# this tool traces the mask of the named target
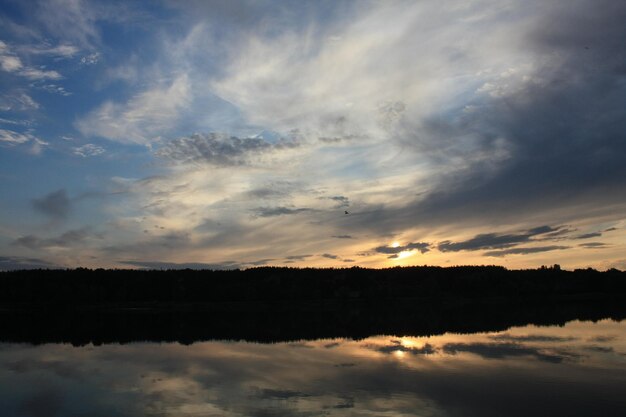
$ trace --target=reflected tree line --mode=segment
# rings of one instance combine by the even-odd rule
[[[570,320],[623,319],[626,315],[626,272],[615,270],[600,272],[592,269],[563,271],[558,266],[533,270],[510,270],[494,266],[478,266],[445,268],[424,266],[382,269],[304,269],[268,267],[229,271],[175,270],[160,271],[87,269],[14,271],[0,273],[0,340],[37,343],[47,342],[100,343],[140,341],[145,340],[190,342],[217,339],[241,339],[264,342],[340,337],[360,338],[378,334],[413,335],[417,336],[450,332],[498,331],[514,325],[539,324],[562,324]]]

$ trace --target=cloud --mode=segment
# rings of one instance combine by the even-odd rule
[[[65,219],[71,210],[71,201],[69,198],[65,189],[60,189],[50,193],[41,198],[32,200],[33,207],[38,211],[53,219]]]
[[[286,400],[296,398],[303,398],[310,397],[311,395],[299,391],[287,390],[283,390],[264,388],[263,389],[257,388],[254,392],[254,397],[261,399],[271,400],[275,400],[277,399],[282,400]]]
[[[575,237],[575,239],[585,239],[602,236],[602,233],[600,232],[592,232],[594,233],[589,233],[580,235]]]
[[[100,59],[101,55],[98,51],[94,53],[90,54],[82,57],[80,61],[81,65],[86,66],[94,65],[98,63]]]
[[[14,111],[35,110],[39,108],[39,104],[34,100],[27,94],[23,92],[18,91],[11,93],[0,96],[0,110],[5,111]]]
[[[400,343],[393,343],[396,341],[392,341],[391,345],[381,346],[377,346],[373,345],[367,346],[371,349],[385,354],[392,354],[396,352],[404,352],[409,353],[415,355],[428,355],[436,353],[437,349],[432,345],[428,343],[425,344],[421,347],[409,346],[405,346]]]
[[[298,214],[304,212],[311,211],[311,208],[300,208],[278,207],[260,207],[253,210],[256,216],[261,217],[272,217],[286,215]]]
[[[574,337],[566,337],[543,335],[538,334],[520,335],[513,335],[506,333],[504,334],[498,334],[488,337],[491,339],[501,341],[524,342],[570,342],[578,339]]]
[[[0,270],[6,271],[15,270],[38,269],[49,269],[60,268],[55,264],[42,259],[34,258],[29,258],[9,256],[0,256]]]
[[[107,151],[102,147],[94,144],[89,143],[81,146],[72,148],[74,154],[83,157],[90,157],[100,155]]]
[[[525,232],[514,234],[498,234],[494,233],[480,234],[468,240],[459,242],[443,241],[436,246],[442,252],[470,251],[485,249],[495,249],[506,248],[530,241],[532,237],[545,234],[549,232],[553,232],[559,230],[548,226],[536,227]]]
[[[29,126],[33,124],[34,123],[30,120],[19,120],[12,119],[0,118],[0,124],[10,125],[19,126]]]
[[[19,133],[11,130],[0,129],[0,142],[11,144],[20,144],[25,143],[32,140],[32,135]]]
[[[522,247],[506,249],[502,250],[490,251],[484,253],[484,256],[493,257],[502,257],[508,255],[521,255],[559,250],[563,250],[571,248],[568,246],[561,246],[551,245],[553,246],[533,247]]]
[[[32,80],[59,79],[63,78],[57,71],[51,70],[45,70],[24,65],[19,57],[13,53],[7,44],[0,40],[0,67],[3,71],[16,74]]]
[[[72,93],[67,91],[64,87],[56,84],[45,84],[38,87],[45,91],[52,94],[57,94],[66,97],[72,95]]]
[[[330,259],[337,259],[340,257],[338,256],[333,254],[325,253],[321,255],[322,257]]]
[[[306,259],[307,258],[313,256],[311,255],[290,255],[292,256],[288,256],[284,259],[291,260],[296,260],[301,261]]]
[[[65,248],[75,246],[76,244],[83,243],[87,238],[91,236],[87,229],[83,228],[83,229],[70,230],[56,237],[48,238],[41,238],[33,235],[29,235],[18,238],[12,243],[15,245],[25,247],[32,250],[38,250],[53,247],[58,247]]]
[[[254,159],[265,153],[294,148],[298,146],[296,142],[280,140],[274,144],[260,138],[241,138],[215,133],[197,134],[172,140],[155,152],[156,155],[173,162],[184,164],[207,164],[221,166],[234,166],[254,163]]]
[[[430,244],[425,242],[417,242],[413,243],[409,243],[405,245],[391,246],[381,246],[374,248],[375,252],[386,254],[392,254],[396,255],[401,252],[408,251],[417,250],[421,253],[427,253],[430,249]]]
[[[21,61],[18,57],[5,55],[0,55],[0,66],[4,71],[9,72],[15,72],[23,67]]]
[[[535,2],[536,13],[529,14],[521,3],[509,3],[505,9],[494,9],[479,1],[465,7],[436,8],[432,3],[422,2],[402,7],[374,7],[354,16],[341,29],[332,25],[302,33],[295,28],[271,39],[258,35],[238,49],[224,78],[217,81],[217,91],[240,107],[253,120],[280,130],[300,125],[329,138],[327,120],[340,120],[345,133],[365,133],[401,156],[393,160],[400,172],[410,160],[423,174],[412,186],[424,193],[412,198],[407,194],[363,207],[362,215],[345,221],[356,230],[365,229],[388,233],[418,227],[474,222],[510,224],[535,215],[548,221],[577,220],[606,214],[615,217],[615,207],[626,205],[624,185],[626,149],[619,137],[626,127],[623,106],[618,105],[624,93],[619,45],[614,42],[626,31],[619,21],[626,13],[626,7],[604,0],[600,10],[587,0],[565,8],[557,2]],[[373,121],[385,102],[404,104],[390,130]],[[335,41],[315,43],[314,39],[327,39],[315,30],[335,32]],[[286,110],[271,101],[274,93],[290,104]],[[425,48],[409,53],[404,49],[408,44],[415,48],[417,38]],[[587,30],[580,33],[572,22],[580,22]],[[252,69],[248,63],[263,61]],[[555,18],[562,14],[572,19]],[[605,207],[600,215],[597,207]]]
[[[99,19],[98,10],[87,1],[77,0],[52,0],[38,2],[34,10],[36,18],[40,21],[44,28],[51,33],[65,41],[77,44],[84,48],[91,49],[93,45],[99,43],[100,35],[95,22]]]
[[[348,197],[342,196],[332,196],[330,197],[325,197],[325,198],[336,202],[336,204],[333,208],[345,208],[350,206],[350,202]]]
[[[48,44],[39,45],[28,47],[21,47],[20,50],[33,54],[38,55],[48,55],[56,57],[65,58],[70,58],[77,54],[81,49],[71,44],[60,44],[53,47]]]
[[[609,247],[610,245],[607,244],[602,242],[590,242],[586,243],[583,243],[578,245],[578,246],[590,249],[594,249],[597,248],[597,249]]]
[[[572,354],[545,352],[539,349],[514,343],[447,343],[442,346],[443,353],[454,355],[458,353],[470,353],[478,355],[486,359],[502,359],[510,357],[523,356],[530,356],[544,362],[555,363],[561,363],[563,360],[572,358]]]
[[[99,30],[116,30],[100,4],[76,1],[67,5],[69,15],[80,13],[75,27],[63,29],[69,18],[55,12],[42,16],[49,4],[35,10],[38,31],[60,32],[51,43],[21,42],[50,50],[37,56],[7,40],[4,56],[21,59],[8,78],[26,82],[18,73],[30,66],[41,71],[57,70],[72,78],[72,107],[87,84],[96,90],[74,124],[85,140],[58,145],[81,157],[100,154],[95,137],[151,148],[122,152],[129,168],[141,156],[141,166],[159,173],[160,180],[106,184],[124,193],[106,201],[102,211],[125,224],[106,245],[124,247],[130,252],[119,259],[199,260],[208,262],[246,255],[243,260],[283,259],[288,253],[334,253],[342,259],[366,251],[378,267],[403,251],[430,251],[427,259],[443,259],[436,247],[451,257],[479,262],[482,251],[498,257],[569,245],[575,248],[557,256],[570,256],[576,250],[590,257],[595,252],[565,241],[583,233],[615,225],[624,199],[623,94],[618,55],[624,7],[601,0],[602,9],[585,0],[566,7],[554,1],[508,2],[500,8],[484,0],[469,3],[453,0],[442,7],[435,2],[323,3],[299,10],[293,5],[261,2],[243,10],[237,6],[175,5],[180,10],[155,38],[148,32],[117,51]],[[86,68],[66,74],[63,69],[98,51],[107,55],[94,70],[109,80],[97,86],[83,82],[96,74]],[[168,250],[170,239],[157,237],[152,222],[184,235],[184,254]],[[25,147],[38,144],[17,126],[2,143]],[[423,236],[425,241],[394,248],[387,245],[389,236]],[[45,81],[28,87],[62,94],[62,83]],[[590,31],[579,33],[568,23],[554,17],[564,13]],[[0,99],[0,106],[33,110],[34,106]],[[72,62],[54,60],[52,50],[64,46],[56,53],[74,56]],[[317,255],[302,262],[313,265],[330,262]],[[45,58],[60,65],[36,66],[31,61]],[[115,154],[106,160],[114,170],[121,162]],[[150,42],[153,49],[132,53],[143,42]],[[549,226],[529,229],[538,224],[569,224],[568,229]],[[138,81],[125,85],[111,83],[110,78]],[[62,98],[37,92],[48,103]]]
[[[180,75],[167,85],[159,85],[133,96],[124,104],[107,101],[75,122],[76,127],[83,135],[101,137],[110,140],[127,144],[151,145],[153,139],[166,134],[172,130],[179,118],[179,111],[189,104],[191,96],[191,84],[187,75]]]
[[[30,129],[23,133],[5,129],[0,129],[0,144],[4,144],[8,146],[13,146],[25,144],[31,144],[27,151],[31,154],[38,155],[44,150],[42,149],[50,144],[42,140],[32,134]]]

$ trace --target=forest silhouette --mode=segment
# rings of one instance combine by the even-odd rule
[[[574,320],[624,319],[626,314],[626,273],[615,269],[602,272],[591,269],[565,271],[556,266],[530,270],[508,270],[500,266],[420,267],[326,269],[266,267],[229,271],[191,270],[118,270],[92,269],[7,271],[0,273],[0,340],[7,342],[69,342],[75,344],[123,343],[137,341],[177,341],[183,343],[205,340],[230,339],[267,342],[338,337],[361,338],[377,334],[426,335],[453,332],[495,331],[526,324],[552,325]]]

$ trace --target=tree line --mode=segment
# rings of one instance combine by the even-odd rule
[[[414,298],[431,299],[477,299],[493,297],[580,296],[587,294],[626,294],[626,272],[614,269],[602,272],[591,269],[565,271],[557,266],[523,270],[509,270],[499,266],[470,266],[448,267],[424,266],[380,269],[352,268],[334,269],[263,267],[241,270],[218,271],[210,270],[137,270],[107,269],[28,270],[0,272],[0,304],[7,306],[25,304],[68,306],[121,304],[192,303],[339,300],[347,299],[377,301]]]

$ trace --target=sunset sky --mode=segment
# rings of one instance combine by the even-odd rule
[[[495,264],[517,269],[558,263],[564,268],[626,268],[626,2],[613,0],[231,1],[84,1],[78,0],[0,1],[0,269],[44,267],[191,268],[246,268],[261,265],[335,267],[363,266]]]

